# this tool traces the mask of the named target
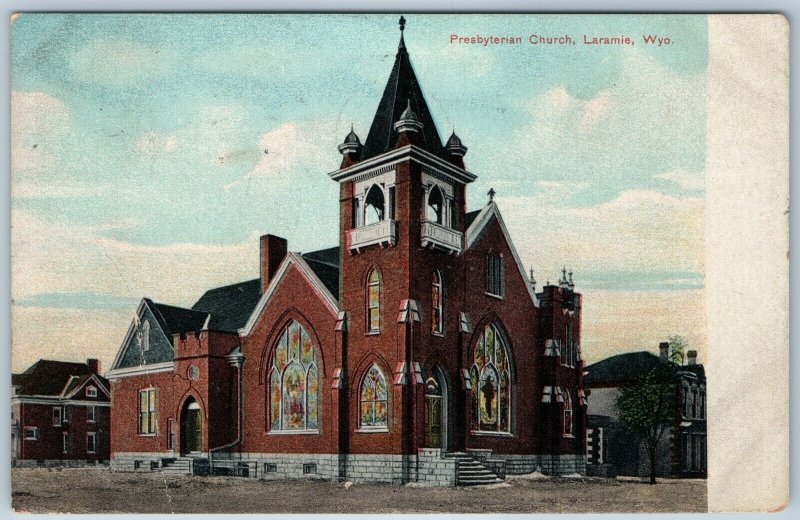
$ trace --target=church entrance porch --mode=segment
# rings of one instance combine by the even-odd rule
[[[203,442],[202,421],[202,416],[200,406],[194,399],[190,399],[184,407],[181,416],[181,428],[180,432],[181,446],[180,451],[181,455],[199,455],[202,451]]]

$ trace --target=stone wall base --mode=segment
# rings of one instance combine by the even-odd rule
[[[559,455],[529,455],[507,454],[493,454],[492,459],[506,460],[506,474],[510,475],[531,473],[538,470],[545,474],[552,475],[564,475],[576,473],[582,475],[586,475],[586,457],[582,455],[563,454]]]
[[[79,468],[90,467],[109,468],[109,461],[87,460],[40,460],[18,459],[12,463],[12,467],[25,468],[36,468],[38,467],[53,468],[59,467],[64,468]]]

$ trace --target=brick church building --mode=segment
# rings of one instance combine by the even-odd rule
[[[409,58],[402,31],[394,65],[364,142],[352,130],[338,148],[343,157],[340,167],[327,175],[340,186],[339,246],[307,253],[290,252],[286,239],[267,234],[260,239],[260,278],[207,291],[189,310],[142,299],[108,377],[112,387],[112,469],[121,470],[229,473],[259,478],[312,476],[343,480],[446,485],[494,482],[506,474],[540,470],[551,473],[585,472],[585,400],[582,381],[581,334],[581,296],[565,271],[556,285],[546,285],[539,291],[526,273],[492,194],[484,208],[467,212],[466,189],[477,177],[465,168],[466,147],[454,133],[443,143]]]

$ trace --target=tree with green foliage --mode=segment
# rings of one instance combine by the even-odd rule
[[[688,344],[682,336],[678,335],[673,335],[668,338],[669,348],[669,360],[679,365],[683,364],[685,352],[688,346]]]
[[[656,484],[657,456],[657,450],[659,442],[675,420],[677,404],[676,389],[673,378],[673,371],[665,364],[653,369],[622,388],[617,400],[617,404],[622,422],[632,431],[639,435],[640,441],[645,443],[650,462],[650,484]]]

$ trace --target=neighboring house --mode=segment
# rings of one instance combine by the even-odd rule
[[[588,470],[591,474],[596,469],[591,466],[612,465],[618,475],[639,476],[649,475],[650,462],[644,447],[637,437],[620,422],[616,401],[621,388],[654,369],[666,367],[673,372],[676,396],[675,420],[659,443],[657,476],[686,477],[705,477],[707,473],[706,456],[706,379],[703,365],[696,363],[697,351],[688,351],[686,365],[678,365],[668,360],[669,343],[660,343],[660,356],[647,352],[635,352],[617,355],[588,366],[585,381],[588,397],[587,454]]]
[[[85,364],[46,360],[40,360],[21,374],[12,374],[12,466],[77,466],[109,462],[110,449],[110,394],[108,381],[99,375],[98,361],[90,358]]]
[[[189,309],[142,300],[109,374],[113,389],[112,469],[224,472],[260,477],[318,476],[358,481],[419,482],[442,485],[494,482],[506,473],[532,472],[538,468],[553,474],[585,471],[585,408],[580,347],[582,298],[564,269],[558,285],[546,285],[539,294],[521,262],[493,197],[481,210],[466,212],[467,185],[477,178],[464,167],[465,147],[455,133],[443,144],[401,38],[394,65],[364,144],[352,130],[340,147],[342,166],[327,176],[339,184],[339,246],[303,254],[289,252],[286,239],[270,235],[262,236],[260,278],[208,291]]]

